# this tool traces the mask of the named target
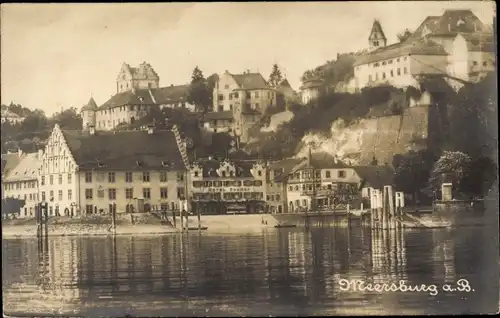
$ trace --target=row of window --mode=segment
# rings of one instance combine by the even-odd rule
[[[238,99],[239,97],[239,92],[229,93],[229,100]],[[259,98],[260,97],[260,93],[259,91],[255,91],[253,94],[254,99],[255,98]],[[219,94],[218,96],[218,100],[221,101],[223,101],[225,97],[224,94]],[[251,92],[246,92],[246,98],[248,99],[252,98],[252,96]],[[269,91],[267,93],[267,97],[269,100],[272,96],[273,98],[273,93]]]
[[[472,64],[475,66],[479,65],[478,64],[478,62],[476,61],[472,61]],[[482,66],[486,67],[487,65],[487,61],[483,61],[482,64]]]
[[[310,179],[312,176],[312,170],[305,170],[298,172],[293,173],[295,174],[291,174],[290,173],[289,180],[298,179]],[[342,170],[337,170],[337,177],[340,178],[345,178],[346,176],[346,171]],[[325,178],[332,178],[332,174],[330,170],[326,170],[325,173]],[[321,178],[321,170],[317,170],[313,173],[315,174],[315,178]]]
[[[401,70],[402,69],[398,68],[396,70],[396,76],[401,76]],[[381,80],[386,79],[386,74],[387,73],[383,72],[381,74]],[[403,70],[403,74],[408,74],[408,71],[406,67],[404,67]],[[377,73],[375,73],[375,81],[379,80],[379,74]],[[394,77],[394,70],[390,70],[389,74],[390,74],[391,77]],[[373,78],[371,74],[370,74],[368,79],[370,83],[372,80],[373,82]]]
[[[64,199],[64,194],[63,190],[58,190],[58,196],[56,197],[54,197],[54,191],[52,190],[50,192],[49,190],[49,195],[48,199],[46,196],[46,192],[44,191],[41,192],[41,200],[44,201],[50,200],[51,201],[63,201]],[[71,201],[72,200],[73,200],[72,194],[72,190],[70,189],[68,190],[67,191],[67,200]]]
[[[260,110],[261,108],[259,103],[253,103],[255,104],[247,103],[247,108],[249,108],[255,110]],[[222,105],[218,105],[218,112],[223,112],[224,110],[224,106]],[[231,103],[229,106],[230,111],[233,111],[233,106]]]
[[[5,183],[5,185],[4,186],[6,191],[11,190],[19,190],[24,188],[25,189],[29,189],[36,188],[36,181],[21,181],[19,182],[13,182]]]
[[[151,182],[151,176],[150,172],[143,172],[139,181],[146,182]],[[107,179],[109,183],[116,183],[116,172],[107,172]],[[166,171],[161,171],[159,177],[159,182],[168,182],[168,175]],[[125,172],[125,183],[133,183],[133,172]],[[85,183],[93,183],[93,176],[92,172],[85,172]],[[105,175],[104,173],[97,173],[96,180],[100,182],[104,181]],[[184,173],[177,173],[177,181],[184,181]]]
[[[267,195],[266,197],[267,201],[280,201],[280,197],[281,198],[279,194],[275,195]]]
[[[107,198],[110,200],[116,200],[117,194],[117,189],[109,188],[107,192],[108,194]],[[125,199],[134,199],[134,188],[125,188]],[[168,199],[168,190],[165,186],[159,189],[160,199]],[[94,199],[94,189],[85,189],[85,197],[88,201]],[[144,199],[151,199],[151,188],[142,188],[142,194]],[[184,188],[179,187],[177,190],[177,198],[182,199],[185,197]],[[105,191],[101,189],[96,191],[97,198],[105,198]]]
[[[197,201],[200,200],[238,200],[242,199],[251,200],[263,200],[263,192],[227,192],[225,193],[193,193],[193,200]]]
[[[239,187],[243,186],[247,187],[252,186],[262,186],[263,184],[262,180],[244,180],[243,182],[241,181],[193,181],[193,187],[195,188],[208,187]]]
[[[58,180],[58,184],[61,185],[63,184],[63,174],[58,174],[57,176]],[[68,173],[66,178],[67,180],[67,184],[71,184],[72,182],[72,173]],[[49,175],[49,185],[53,185],[54,183],[54,175]],[[47,183],[46,182],[45,176],[41,176],[41,186],[43,186]]]
[[[38,199],[38,194],[36,193],[32,193],[28,194],[24,194],[22,198],[21,195],[18,194],[16,198],[19,199],[24,199],[26,201],[37,201]],[[15,197],[10,195],[6,195],[6,197],[8,197],[15,198]]]
[[[357,191],[357,185],[353,183],[336,183],[324,185],[323,186],[317,182],[316,186],[316,190],[333,190],[338,191],[344,193],[356,193]],[[289,191],[312,191],[313,189],[313,185],[311,184],[302,184],[301,186],[297,185],[294,186],[292,185],[289,186]]]
[[[387,61],[377,62],[373,63],[373,67],[385,66],[386,65],[393,64],[393,60],[392,59]],[[406,56],[402,58],[404,59],[402,60],[407,61],[407,57]],[[397,57],[396,62],[400,62],[400,58],[398,58]]]

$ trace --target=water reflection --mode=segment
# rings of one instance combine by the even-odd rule
[[[498,268],[486,266],[487,262],[496,262],[495,255],[484,254],[476,247],[487,239],[483,229],[468,229],[461,231],[435,230],[398,230],[387,231],[347,227],[342,228],[284,229],[242,235],[218,235],[206,233],[177,234],[159,237],[51,238],[41,250],[35,240],[3,240],[3,267],[4,311],[21,313],[52,313],[108,316],[131,315],[179,316],[256,315],[377,314],[409,314],[486,312],[498,303],[498,277],[493,285],[490,280],[498,274]],[[426,293],[341,292],[337,286],[340,278],[361,280],[378,283],[407,280],[409,284],[454,283],[460,278],[466,278],[475,286],[476,292],[467,294],[457,292],[432,296]]]

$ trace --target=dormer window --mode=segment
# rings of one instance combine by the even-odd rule
[[[161,161],[162,166],[165,167],[170,167],[170,162],[166,161]]]
[[[98,167],[101,168],[105,167],[105,164],[101,162],[97,159],[96,159]]]

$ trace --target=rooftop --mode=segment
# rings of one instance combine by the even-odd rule
[[[267,83],[263,76],[259,73],[245,73],[241,74],[231,74],[231,75],[240,87],[240,89],[248,90],[257,89],[271,89],[267,84]]]
[[[220,177],[217,172],[217,169],[219,169],[223,160],[208,159],[202,161],[196,162],[201,166],[203,170],[203,177],[218,178]],[[243,178],[249,178],[254,176],[251,173],[251,169],[256,162],[250,161],[230,161],[234,164],[236,177]]]
[[[387,166],[376,166],[372,165],[370,166],[357,166],[353,167],[354,169],[362,180],[362,187],[370,187],[374,188],[379,189],[386,185],[393,185],[394,171],[391,167]]]
[[[175,137],[172,131],[155,131],[152,135],[145,131],[101,132],[97,132],[93,135],[86,132],[71,130],[62,130],[63,134],[70,150],[78,166],[84,170],[92,169],[103,170],[184,170],[185,168],[182,158],[177,145]]]
[[[37,180],[37,174],[40,162],[40,159],[38,153],[28,153],[23,155],[20,159],[19,163],[7,173],[3,180],[9,182],[15,181],[32,180]]]
[[[2,175],[6,174],[18,165],[21,160],[21,156],[17,153],[10,153],[6,154],[2,154],[1,157],[1,161]]]
[[[189,85],[180,85],[178,86],[173,86],[150,89],[139,89],[118,93],[113,96],[98,109],[100,110],[107,109],[127,105],[157,105],[174,103],[184,101],[189,87]]]
[[[402,56],[406,56],[411,54],[416,55],[448,55],[442,46],[434,42],[421,39],[416,39],[412,40],[408,40],[402,43],[398,43],[383,47],[369,53],[363,54],[356,59],[355,66],[398,57]]]
[[[205,121],[214,120],[224,120],[233,119],[233,112],[231,111],[222,111],[220,112],[211,112],[207,113],[204,115],[204,119]]]

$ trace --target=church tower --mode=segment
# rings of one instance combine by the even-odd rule
[[[376,19],[373,24],[371,32],[369,38],[369,46],[370,50],[375,50],[379,48],[384,47],[387,45],[387,40],[381,26],[380,22]]]
[[[81,115],[83,120],[83,125],[82,125],[84,130],[88,129],[91,125],[95,127],[96,121],[96,112],[98,108],[97,105],[92,97],[91,97],[88,103],[82,107],[81,111]]]

